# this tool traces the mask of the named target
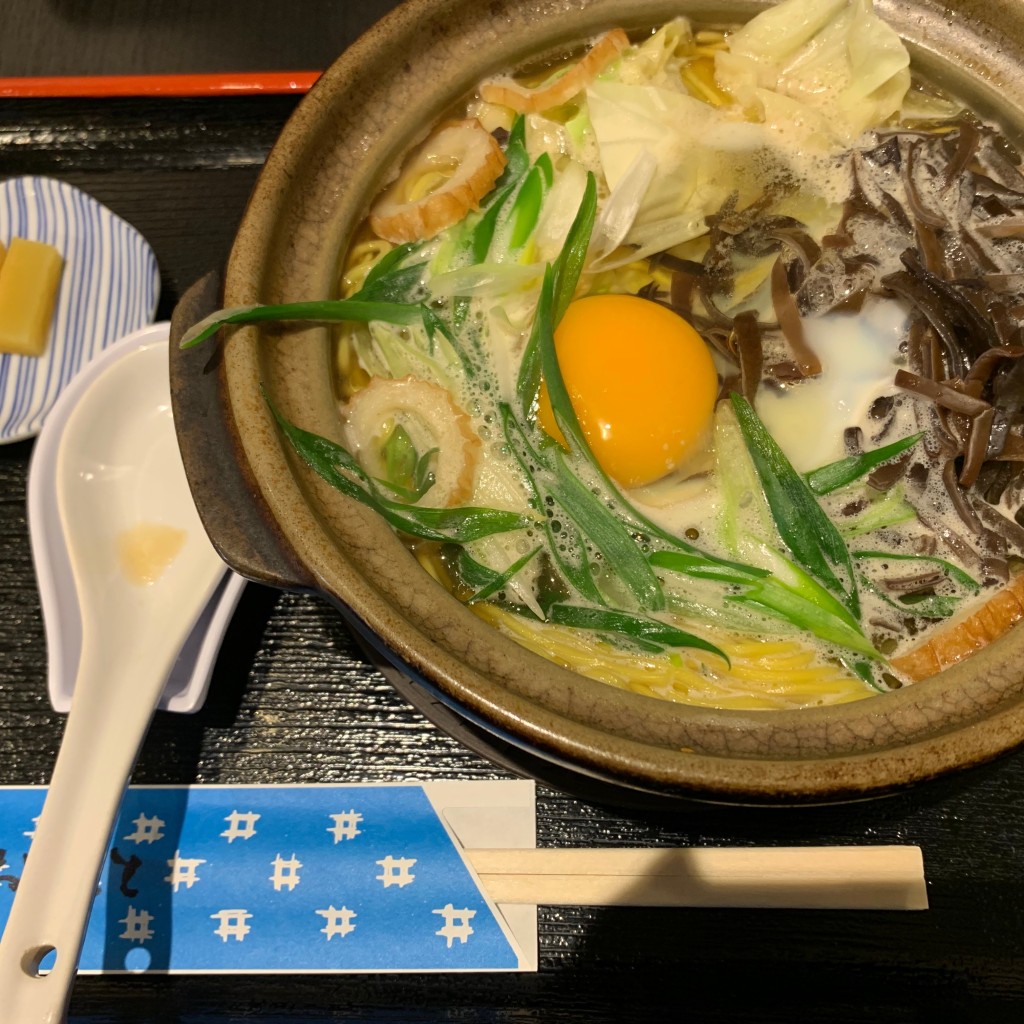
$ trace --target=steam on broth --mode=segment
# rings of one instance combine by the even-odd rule
[[[527,82],[503,74],[480,84],[460,120],[439,126],[378,199],[346,258],[339,301],[232,313],[233,319],[303,316],[338,322],[335,363],[343,433],[330,441],[277,418],[297,452],[330,483],[387,517],[429,572],[494,626],[530,649],[597,680],[675,701],[723,707],[785,708],[846,702],[918,681],[988,644],[1024,615],[1024,577],[1015,572],[1024,550],[1024,176],[1002,132],[912,75],[907,50],[864,0],[787,0],[742,26],[720,31],[676,19],[640,37],[613,30]]]

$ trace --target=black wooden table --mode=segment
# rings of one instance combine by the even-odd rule
[[[540,908],[540,971],[530,975],[171,977],[83,978],[70,1004],[73,1021],[191,1021],[555,1022],[640,1020],[898,1022],[922,1020],[1017,1021],[1024,1012],[1024,755],[1022,751],[987,767],[883,801],[843,807],[793,810],[691,807],[655,812],[607,806],[543,786],[538,789],[538,836],[541,846],[916,843],[924,850],[931,909],[924,913],[799,911]],[[328,606],[313,597],[273,592],[249,585],[225,640],[206,707],[194,717],[158,714],[138,764],[136,783],[263,783],[391,781],[406,778],[503,778],[509,772],[475,755],[431,725],[395,693]],[[137,227],[155,248],[163,279],[158,319],[166,319],[186,286],[223,260],[264,156],[298,99],[262,96],[206,99],[0,100],[0,176],[42,172],[80,186]],[[301,0],[297,3],[105,0],[2,0],[0,75],[117,73],[320,68],[389,6],[388,0]],[[62,719],[50,710],[45,693],[45,642],[29,548],[25,503],[31,441],[0,447],[0,784],[45,784],[61,737]]]

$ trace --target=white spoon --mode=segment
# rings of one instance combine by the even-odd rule
[[[168,394],[165,345],[134,349],[99,375],[69,418],[57,463],[57,497],[80,604],[82,624],[81,658],[66,728],[43,809],[0,946],[0,1024],[39,1024],[63,1020],[97,883],[112,828],[132,768],[169,671],[182,645],[226,570],[207,539],[191,499],[175,441]],[[56,959],[48,973],[39,966],[55,952]]]
[[[83,396],[107,367],[137,347],[169,346],[170,324],[166,321],[147,326],[122,337],[89,362],[63,391],[48,414],[33,448],[27,487],[27,514],[35,574],[46,637],[47,687],[53,709],[66,714],[70,707],[81,653],[81,617],[58,499],[56,485],[58,456],[64,445],[67,422]],[[228,572],[187,639],[167,679],[158,709],[184,713],[193,713],[203,706],[222,640],[246,583],[240,575]],[[154,356],[152,366],[154,373],[164,376],[165,369]]]

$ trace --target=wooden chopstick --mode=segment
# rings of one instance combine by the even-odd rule
[[[913,846],[850,846],[846,847],[637,849],[474,849],[463,852],[494,902],[554,905],[744,907],[918,910],[928,906],[921,849]]]
[[[153,96],[190,97],[216,94],[301,93],[307,92],[320,75],[320,71],[263,71],[259,72],[236,72],[135,75],[0,77],[0,98]]]

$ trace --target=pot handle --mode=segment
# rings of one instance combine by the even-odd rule
[[[212,271],[190,287],[173,310],[170,329],[169,368],[173,417],[185,472],[201,521],[215,549],[234,571],[253,581],[292,591],[315,589],[310,576],[280,530],[268,506],[259,494],[231,415],[224,384],[222,350],[216,343],[207,348],[182,351],[178,345],[186,329],[220,307],[221,289],[220,275]]]

